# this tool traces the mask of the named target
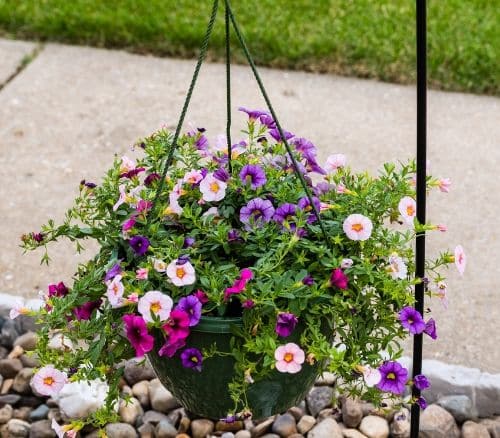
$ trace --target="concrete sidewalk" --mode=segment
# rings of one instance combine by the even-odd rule
[[[60,220],[76,194],[80,179],[97,180],[116,154],[126,153],[137,138],[148,134],[163,125],[175,126],[195,62],[132,55],[122,52],[48,44],[32,62],[0,91],[0,211],[3,223],[0,232],[0,291],[32,297],[50,282],[63,280],[69,282],[77,261],[85,258],[74,256],[70,245],[64,243],[51,250],[53,264],[48,268],[39,266],[40,253],[22,256],[18,239],[22,233],[35,230],[50,217]],[[452,178],[453,185],[451,193],[431,195],[428,216],[431,221],[448,224],[449,232],[429,235],[429,253],[461,243],[467,251],[469,264],[463,280],[453,269],[449,273],[450,307],[445,312],[438,302],[430,302],[437,320],[439,339],[434,342],[426,340],[425,357],[500,373],[498,340],[500,298],[496,287],[500,241],[499,223],[500,205],[498,169],[500,162],[500,99],[490,97],[430,91],[429,96],[429,157],[433,175]],[[340,77],[262,69],[262,76],[282,123],[288,130],[310,139],[320,147],[322,161],[330,153],[341,152],[347,154],[350,163],[357,171],[366,168],[375,171],[384,161],[405,160],[415,155],[415,88]],[[211,139],[225,130],[224,65],[204,64],[187,119],[197,126],[205,126]],[[233,106],[263,108],[264,104],[248,68],[236,65],[233,69]],[[0,40],[0,82],[13,73],[23,58],[35,46]],[[234,111],[234,128],[242,127],[246,118]]]

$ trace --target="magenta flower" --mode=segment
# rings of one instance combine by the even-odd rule
[[[224,294],[224,301],[227,301],[231,295],[241,293],[245,289],[247,282],[253,278],[253,274],[251,270],[246,268],[240,272],[240,276],[235,281],[232,286],[225,289]]]
[[[149,241],[146,237],[142,236],[133,236],[129,241],[129,243],[136,255],[140,256],[144,255],[147,251],[150,245]]]
[[[161,178],[161,176],[157,173],[151,173],[145,178],[144,183],[147,187],[150,187],[153,183]]]
[[[298,318],[292,313],[286,313],[282,312],[284,313],[279,313],[277,318],[275,330],[278,335],[282,337],[288,337],[292,333],[298,322]]]
[[[151,208],[153,204],[151,201],[147,201],[142,199],[138,201],[135,207],[136,210],[140,213],[144,213],[151,209]]]
[[[146,323],[142,317],[131,314],[127,314],[122,317],[126,332],[126,336],[136,352],[136,357],[142,357],[146,353],[152,350],[154,346],[154,338],[148,332]]]
[[[201,373],[202,367],[202,363],[203,359],[202,354],[197,348],[188,348],[183,351],[180,356],[182,363],[183,367],[193,369]]]
[[[202,305],[207,303],[209,300],[207,294],[202,290],[196,290],[194,294],[195,297],[199,300]]]
[[[59,282],[56,286],[56,284],[52,284],[48,285],[48,296],[49,298],[54,296],[57,297],[62,297],[66,296],[69,292],[68,288],[67,288],[63,282]]]
[[[250,183],[251,188],[254,190],[264,185],[267,181],[266,175],[264,171],[261,167],[257,165],[247,164],[241,170],[239,176],[242,183],[246,184]]]
[[[265,200],[260,198],[254,198],[248,202],[248,204],[240,209],[240,221],[245,224],[249,229],[251,225],[254,226],[261,227],[265,223],[270,221],[274,214],[275,210],[272,204],[269,200]]]
[[[166,343],[162,346],[158,352],[159,355],[162,356],[173,357],[178,350],[182,348],[186,345],[186,339],[184,338],[178,338],[180,339],[171,340],[173,339],[168,339]]]
[[[44,234],[40,232],[38,233],[32,232],[31,235],[34,240],[38,243],[41,243],[44,239]]]
[[[137,167],[139,168],[135,168],[121,174],[120,177],[123,178],[128,178],[130,179],[136,176],[140,173],[146,170],[142,167]]]
[[[246,309],[250,309],[254,307],[255,306],[255,302],[251,299],[247,299],[242,303],[242,307]]]
[[[106,272],[104,280],[106,282],[112,280],[115,276],[120,274],[121,272],[121,268],[120,263],[117,263],[114,265]]]
[[[425,330],[426,326],[421,314],[417,310],[410,306],[405,306],[399,313],[399,318],[403,327],[409,330],[410,334],[420,334]]]
[[[135,225],[136,221],[135,217],[130,217],[129,219],[125,221],[122,225],[122,232],[125,233],[131,230]]]
[[[388,361],[379,367],[379,371],[381,375],[381,381],[377,384],[377,388],[385,392],[390,392],[394,394],[399,395],[403,393],[408,376],[408,371],[397,362],[395,361]]]
[[[340,289],[345,290],[348,288],[348,278],[346,274],[339,268],[337,268],[332,271],[330,278],[330,284],[334,287],[336,287]]]
[[[93,311],[96,309],[98,309],[102,302],[102,299],[99,299],[99,300],[87,302],[80,306],[76,307],[73,311],[77,320],[89,320],[91,316]]]
[[[173,343],[180,339],[186,339],[190,333],[189,329],[190,319],[188,313],[182,310],[178,309],[174,309],[170,314],[169,320],[162,327],[167,334],[169,338],[170,343]]]
[[[180,299],[176,309],[181,310],[187,313],[189,318],[189,325],[190,327],[194,326],[198,324],[201,317],[202,304],[198,298],[194,295],[190,295]]]
[[[414,386],[419,390],[424,390],[430,388],[431,385],[429,381],[426,377],[425,375],[419,374],[420,375],[416,375],[413,379]]]
[[[437,339],[437,334],[436,325],[434,319],[430,318],[425,325],[425,327],[423,331],[425,333],[429,336],[434,340]]]

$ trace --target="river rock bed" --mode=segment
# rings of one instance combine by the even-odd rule
[[[106,425],[106,433],[109,438],[202,438],[211,437],[234,438],[365,438],[409,438],[410,428],[410,414],[408,409],[379,412],[367,403],[340,396],[336,392],[334,375],[327,373],[320,377],[304,401],[284,413],[257,422],[249,420],[228,423],[196,417],[185,410],[167,389],[162,386],[149,366],[138,366],[137,361],[131,360],[126,365],[121,393],[131,396],[129,404],[122,402],[119,408],[121,422]],[[56,434],[51,427],[52,418],[63,424],[65,419],[56,402],[48,397],[38,397],[31,391],[30,382],[33,371],[38,365],[37,360],[25,353],[34,348],[36,341],[36,327],[30,318],[20,317],[13,321],[4,315],[0,319],[0,437],[56,438]],[[439,399],[421,414],[421,438],[500,438],[500,417],[478,419],[470,399],[464,395],[449,395]],[[98,438],[97,431],[85,428],[78,436],[89,438]],[[334,394],[340,402],[338,406],[331,406]]]

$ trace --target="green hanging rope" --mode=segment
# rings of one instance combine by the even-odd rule
[[[302,174],[300,171],[298,164],[286,139],[282,128],[277,118],[276,114],[265,89],[263,83],[257,70],[256,66],[233,14],[229,0],[225,0],[226,9],[229,13],[230,18],[237,37],[244,52],[246,58],[252,70],[254,76],[257,82],[262,95],[272,116],[282,140],[290,157],[295,171],[301,183],[319,224],[326,241],[328,241],[328,235],[321,220],[319,212],[314,204],[312,195]]]
[[[154,200],[151,214],[152,218],[157,208],[158,201],[164,186],[166,176],[172,163],[175,151],[178,146],[177,142],[179,137],[180,133],[185,117],[191,98],[199,73],[201,66],[206,55],[208,45],[217,14],[218,6],[218,0],[214,0],[210,18],[204,38],[201,45],[200,52],[191,82],[183,106],[181,113],[167,158],[161,176]]]
[[[226,132],[227,143],[228,153],[228,170],[231,175],[232,172],[232,165],[231,160],[232,156],[231,133],[231,82],[230,59],[231,61],[230,52],[230,25],[229,10],[226,4],[225,11],[225,35],[226,57],[226,111],[227,115]]]

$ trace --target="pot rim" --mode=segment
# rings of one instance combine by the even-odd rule
[[[227,317],[205,316],[201,316],[200,321],[197,325],[191,328],[191,331],[196,332],[219,333],[232,333],[231,326],[236,326],[241,327],[243,324],[243,317]]]

